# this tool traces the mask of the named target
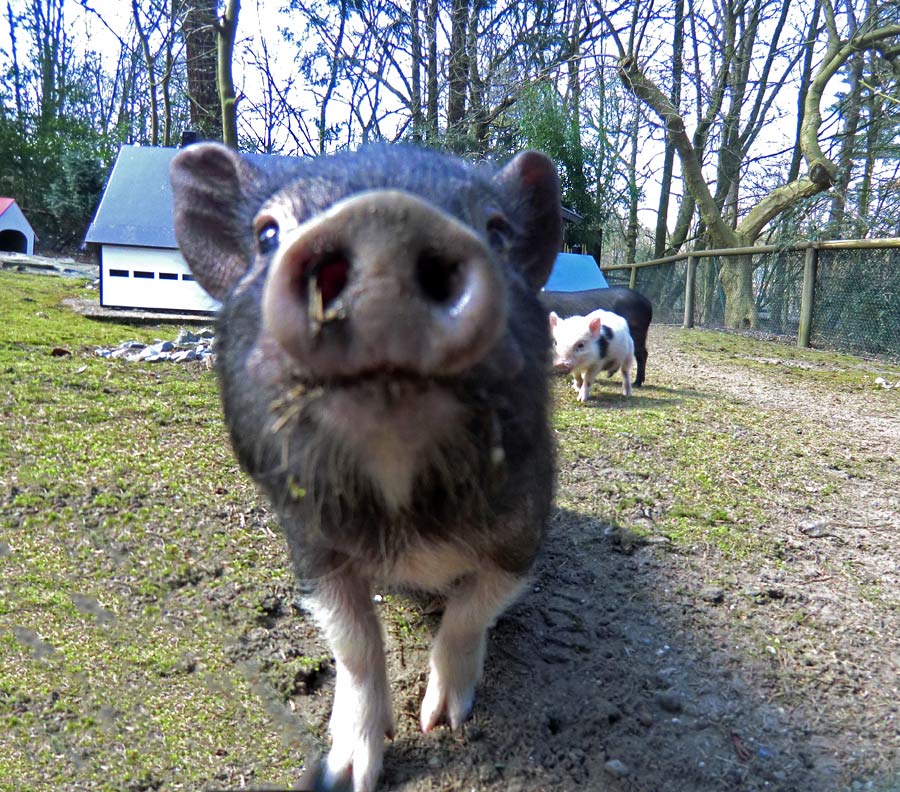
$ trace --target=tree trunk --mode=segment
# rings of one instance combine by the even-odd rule
[[[666,138],[665,142],[663,166],[661,175],[660,192],[654,241],[654,258],[662,258],[665,254],[668,231],[668,211],[674,166],[675,148],[670,139]],[[684,11],[684,0],[676,0],[674,11],[673,70],[673,79],[670,97],[672,105],[675,109],[680,111],[681,97],[681,82],[683,71]]]
[[[318,150],[320,155],[325,153],[328,141],[327,110],[337,84],[340,64],[341,53],[343,46],[348,11],[346,0],[341,0],[339,10],[339,22],[338,29],[331,55],[329,81],[324,94],[320,102],[317,126],[319,137],[319,145]]]
[[[185,42],[188,92],[191,125],[205,138],[221,140],[223,135],[222,120],[217,77],[217,0],[180,0],[182,20],[182,31]]]
[[[411,50],[410,109],[412,128],[412,138],[414,142],[421,143],[424,137],[424,118],[422,110],[422,97],[421,70],[423,57],[422,52],[422,44],[419,21],[419,0],[410,0],[410,42]]]
[[[723,258],[719,271],[719,278],[726,295],[725,308],[725,326],[735,328],[757,328],[758,322],[752,277],[754,269],[752,256],[729,256]]]
[[[428,46],[426,118],[425,122],[426,130],[426,137],[429,143],[433,144],[437,141],[439,133],[438,114],[439,97],[438,78],[437,33],[438,0],[428,0],[428,5],[426,17],[426,33]]]
[[[628,168],[629,204],[629,214],[625,237],[626,245],[626,263],[634,263],[636,259],[636,246],[639,227],[638,216],[638,201],[637,176],[636,171],[638,151],[638,136],[640,117],[640,109],[636,106],[634,118],[630,132],[631,138],[631,147]]]
[[[162,138],[162,145],[168,147],[172,145],[173,120],[171,94],[170,90],[174,61],[171,36],[167,36],[165,47],[165,61],[164,65],[165,71],[163,77],[161,86],[163,113]]]
[[[480,154],[487,154],[489,147],[489,126],[487,109],[485,105],[485,86],[478,69],[477,48],[477,41],[478,19],[482,0],[474,0],[468,26],[467,45],[467,59],[469,67],[468,83],[470,100],[467,119],[473,150]]]
[[[141,20],[138,0],[132,0],[132,12],[143,55],[148,78],[150,109],[150,146],[159,146],[159,118],[156,68],[155,59],[151,52],[149,40],[149,33],[145,30]]]
[[[857,206],[859,217],[855,235],[864,238],[869,232],[870,224],[868,220],[872,195],[872,184],[876,163],[881,150],[879,144],[885,122],[891,116],[883,104],[891,99],[882,99],[876,91],[869,91],[866,100],[866,113],[867,117],[862,174],[858,191]]]
[[[821,10],[821,0],[817,0],[814,4],[812,17],[811,17],[804,49],[804,57],[800,83],[798,91],[797,128],[791,163],[788,173],[787,182],[795,181],[799,176],[802,159],[802,149],[800,143],[800,132],[806,98],[812,79],[812,64],[816,46],[819,21]]]
[[[458,147],[465,131],[466,100],[469,70],[466,45],[467,41],[467,29],[469,14],[469,0],[452,0],[451,11],[451,34],[448,61],[448,91],[447,120],[448,134]]]
[[[11,51],[14,86],[14,90],[17,122],[22,125],[24,118],[22,96],[22,75],[18,64],[17,45],[17,23],[16,19],[13,15],[11,5],[7,3],[7,15],[9,27],[9,36],[11,44]]]
[[[850,183],[857,146],[857,135],[859,124],[862,87],[861,82],[863,73],[864,53],[859,53],[852,58],[848,77],[849,81],[848,91],[843,104],[843,114],[844,120],[840,143],[835,184],[831,194],[831,204],[828,223],[831,227],[831,236],[840,238],[845,214],[848,187]]]
[[[234,47],[240,10],[240,0],[227,0],[224,14],[217,28],[217,67],[219,98],[222,114],[221,120],[223,135],[223,142],[234,149],[238,148],[237,114],[236,99],[232,70]]]

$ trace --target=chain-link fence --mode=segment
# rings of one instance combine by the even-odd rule
[[[900,240],[884,240],[885,247],[875,247],[871,241],[862,242],[866,247],[854,247],[854,242],[818,244],[815,251],[815,278],[808,335],[811,345],[868,356],[900,360]],[[796,245],[786,249],[760,248],[761,252],[702,251],[697,253],[693,300],[693,324],[710,328],[725,327],[725,295],[719,276],[722,263],[735,255],[748,260],[759,331],[796,339],[803,336],[801,328],[804,306],[804,275],[807,246]],[[656,263],[646,262],[633,269],[605,270],[609,284],[628,285],[634,272],[633,287],[650,298],[654,306],[654,322],[681,324],[684,320],[689,267],[686,254]]]
[[[811,341],[814,345],[868,355],[900,359],[900,249],[819,251],[815,296],[812,320]]]

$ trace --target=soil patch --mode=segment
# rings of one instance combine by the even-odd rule
[[[384,605],[398,733],[386,756],[383,788],[403,790],[678,790],[788,790],[898,789],[900,624],[898,617],[900,504],[890,478],[900,435],[899,417],[864,393],[834,392],[779,382],[777,373],[748,372],[736,358],[723,366],[679,350],[679,330],[655,327],[647,384],[629,405],[609,382],[584,409],[617,410],[669,402],[669,393],[688,392],[709,401],[737,404],[761,412],[763,427],[789,424],[808,453],[866,461],[862,467],[825,477],[835,492],[813,509],[773,482],[765,520],[756,525],[758,554],[738,559],[707,543],[676,543],[652,531],[638,533],[585,509],[558,508],[531,589],[492,631],[486,673],[472,719],[458,735],[442,730],[426,737],[418,732],[417,715],[426,680],[428,639],[437,622],[429,606],[415,601]],[[603,483],[627,476],[600,446],[594,456],[560,462],[560,501],[590,503]],[[327,730],[331,679],[312,695],[292,699],[323,736]],[[562,380],[555,387],[558,402],[574,399]],[[328,653],[315,637],[304,654]]]

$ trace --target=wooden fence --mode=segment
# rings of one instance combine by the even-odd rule
[[[775,254],[786,252],[805,251],[797,344],[800,347],[809,347],[815,299],[816,275],[820,251],[861,250],[900,248],[900,238],[821,241],[810,241],[787,245],[765,245],[737,248],[685,252],[659,259],[629,264],[601,266],[603,273],[630,270],[629,286],[635,288],[638,270],[649,267],[659,267],[687,261],[684,295],[684,311],[683,326],[687,328],[693,327],[695,322],[696,275],[698,261],[704,258]]]

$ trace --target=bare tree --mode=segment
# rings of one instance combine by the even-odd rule
[[[447,128],[450,135],[458,138],[463,136],[466,111],[466,98],[468,91],[469,67],[469,52],[467,46],[468,37],[467,32],[469,21],[469,0],[451,0],[451,33],[448,57],[448,83]]]
[[[703,159],[688,134],[684,118],[640,62],[640,47],[623,43],[614,24],[597,0],[595,4],[619,50],[618,73],[624,84],[660,118],[678,154],[686,186],[697,205],[711,243],[719,247],[739,247],[753,243],[771,221],[805,199],[832,188],[838,167],[822,152],[819,139],[822,97],[829,82],[854,52],[895,44],[900,34],[900,25],[879,19],[880,10],[867,15],[860,23],[858,32],[840,34],[830,0],[819,0],[826,20],[825,52],[814,71],[805,100],[799,132],[800,149],[808,167],[807,174],[776,186],[758,196],[745,211],[738,208],[738,187],[743,163],[765,120],[771,118],[774,99],[794,65],[805,51],[797,45],[785,65],[782,61],[779,73],[774,74],[781,49],[779,43],[788,3],[723,4],[717,32],[728,45],[721,51],[730,101],[726,106],[720,131],[720,146],[714,191],[705,176]],[[722,266],[719,277],[726,294],[726,323],[733,326],[757,323],[751,277],[753,264],[747,259]],[[771,15],[762,38],[760,24],[767,9]],[[751,87],[747,68],[759,69]]]
[[[181,20],[181,30],[185,45],[187,83],[190,103],[190,124],[208,139],[222,139],[222,117],[218,84],[218,0],[174,0],[176,14]]]

